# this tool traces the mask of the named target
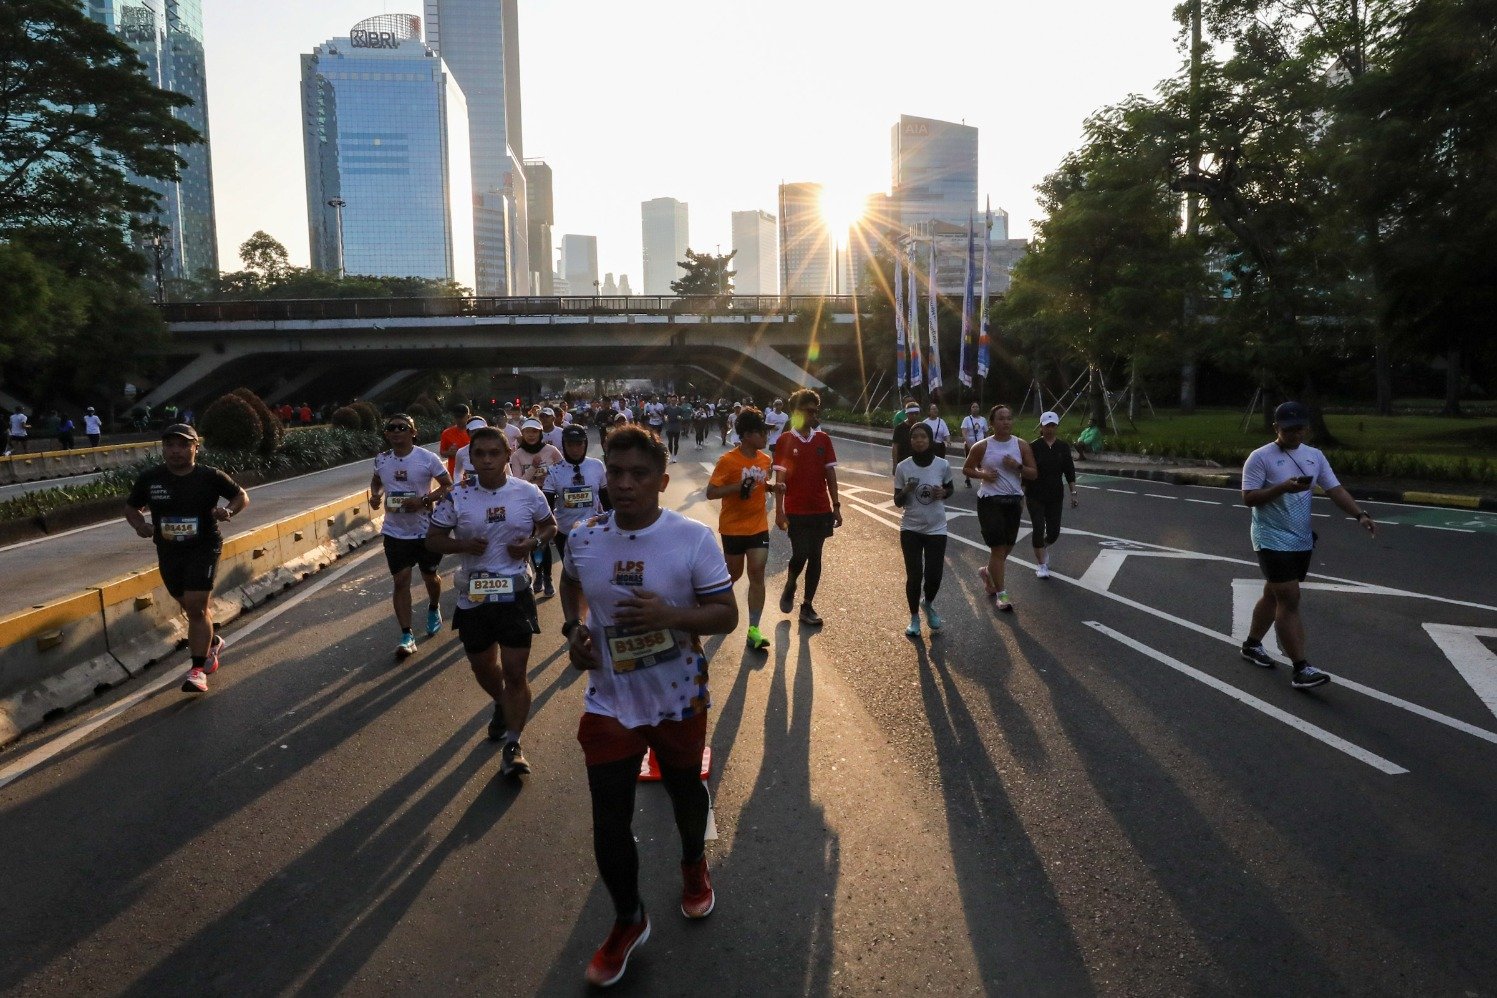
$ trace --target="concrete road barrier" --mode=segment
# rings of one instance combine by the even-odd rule
[[[131,677],[181,648],[186,640],[186,619],[155,568],[143,568],[52,602],[0,619],[0,745],[6,744],[50,718]],[[212,600],[214,621],[224,623],[329,565],[348,552],[379,535],[383,511],[372,507],[362,491],[225,540]]]
[[[45,480],[120,468],[160,455],[161,445],[159,441],[28,453],[0,457],[0,486]]]

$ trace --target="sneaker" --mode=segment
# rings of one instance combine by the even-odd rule
[[[912,615],[910,623],[904,631],[904,634],[908,637],[919,637],[921,633],[920,623],[918,615]]]
[[[1036,577],[1040,579],[1046,579],[1050,578],[1050,572],[1047,564],[1042,562],[1037,565],[1036,572]]]
[[[435,635],[440,631],[442,623],[442,616],[440,608],[429,608],[426,621],[426,635],[431,636]]]
[[[757,626],[750,626],[747,631],[747,643],[750,648],[756,651],[762,651],[770,648],[770,643]]]
[[[944,625],[943,620],[928,601],[923,604],[927,622],[932,631],[938,631],[942,629]]]
[[[1292,687],[1296,689],[1306,689],[1330,683],[1331,676],[1307,664],[1301,667],[1295,668],[1292,679]]]
[[[647,913],[641,911],[640,920],[635,922],[616,921],[607,938],[594,954],[586,970],[586,981],[597,987],[608,987],[618,982],[624,976],[629,958],[637,947],[648,940],[650,933],[650,923]]]
[[[1242,658],[1264,668],[1274,668],[1276,664],[1275,660],[1269,656],[1260,642],[1249,643],[1245,641],[1240,648]]]
[[[681,900],[681,909],[684,916],[691,919],[706,918],[715,908],[715,896],[705,856],[694,863],[682,863],[683,886]]]
[[[531,769],[524,757],[520,744],[516,741],[506,742],[502,752],[502,756],[500,772],[504,777],[517,778],[531,773]]]
[[[1006,590],[994,594],[995,607],[1000,611],[1007,612],[1012,612],[1014,608],[1012,602],[1010,601]]]
[[[405,633],[402,637],[396,648],[395,652],[397,659],[403,659],[416,653],[417,647],[414,638],[411,634]]]
[[[203,693],[208,691],[208,684],[204,668],[192,667],[188,673],[180,689],[185,693],[192,693],[196,692]]]
[[[554,597],[555,591],[552,580],[549,578],[545,578],[543,586],[543,594],[547,597]]]
[[[964,479],[966,486],[968,489],[972,488],[972,484],[970,479]]]
[[[219,635],[214,634],[209,646],[203,671],[205,675],[210,675],[216,672],[220,665],[220,653],[227,643]]]
[[[811,604],[807,603],[802,603],[799,615],[799,619],[801,623],[813,626],[819,626],[823,624],[823,620],[816,613]]]
[[[988,570],[986,567],[981,567],[978,573],[983,584],[986,595],[990,598],[994,597],[996,593],[992,586]]]
[[[502,702],[495,701],[493,713],[487,729],[487,736],[490,741],[501,741],[506,733],[507,725]]]
[[[544,586],[544,581],[538,573],[532,585],[532,592],[534,595],[538,595],[542,594]]]
[[[793,586],[787,586],[782,592],[779,603],[779,608],[782,613],[788,613],[792,612],[794,605],[795,590]]]

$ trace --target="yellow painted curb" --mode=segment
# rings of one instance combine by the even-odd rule
[[[1458,495],[1427,492],[1405,492],[1402,499],[1406,503],[1416,503],[1461,508],[1470,509],[1480,509],[1480,498],[1475,496]]]

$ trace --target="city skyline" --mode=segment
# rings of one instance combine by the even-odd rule
[[[894,3],[866,3],[855,21],[835,12],[770,0],[738,15],[731,43],[724,41],[718,14],[700,5],[663,0],[645,25],[636,11],[589,0],[566,4],[536,0],[519,11],[526,52],[522,65],[525,155],[544,158],[554,170],[555,230],[597,234],[602,269],[637,274],[642,260],[638,204],[664,191],[693,206],[693,249],[726,252],[731,244],[731,213],[744,210],[774,211],[780,181],[817,180],[849,201],[890,189],[889,124],[907,113],[974,125],[984,137],[978,191],[1011,212],[1013,236],[1026,237],[1037,211],[1032,187],[1078,144],[1085,115],[1134,91],[1146,91],[1178,66],[1170,2],[1084,2],[1063,11],[1001,11],[973,3],[933,0],[912,20]],[[313,5],[267,0],[258,6],[212,5],[204,12],[222,266],[234,269],[238,244],[259,228],[285,242],[294,262],[307,263],[305,204],[302,194],[296,54],[378,12],[425,14],[422,3],[332,0]],[[682,79],[755,79],[755,101],[734,105],[733,128],[659,129],[651,124],[709,119],[717,97],[678,86]],[[938,57],[950,45],[952,26],[987,43],[971,60],[941,59],[941,73],[922,73],[922,51]],[[670,47],[674,60],[640,60],[640,47],[658,43]],[[880,51],[910,59],[903,71]],[[672,94],[671,107],[652,104],[660,93]],[[817,39],[838,37],[830,50]]]

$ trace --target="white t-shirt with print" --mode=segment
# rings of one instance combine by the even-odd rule
[[[489,542],[483,555],[461,555],[456,578],[459,608],[470,609],[481,603],[470,596],[469,583],[474,572],[510,579],[509,592],[518,593],[530,585],[531,558],[524,556],[517,558],[508,552],[507,545],[529,538],[537,527],[551,519],[551,510],[544,496],[535,486],[507,475],[505,483],[496,490],[486,489],[474,482],[457,485],[444,499],[437,503],[430,516],[431,525],[451,530],[454,539],[463,540],[481,537]]]
[[[936,416],[922,421],[931,429],[933,443],[940,444],[948,442],[950,438],[949,428],[944,419]]]
[[[1250,534],[1254,550],[1297,552],[1313,550],[1314,540],[1311,524],[1312,488],[1301,492],[1285,493],[1268,502],[1252,508]],[[1340,485],[1323,453],[1315,448],[1304,444],[1287,451],[1274,441],[1253,451],[1244,464],[1241,479],[1242,490],[1249,491],[1275,485],[1295,477],[1310,476],[1313,484],[1327,491]]]
[[[102,418],[95,414],[88,414],[84,416],[85,435],[100,435],[102,430]]]
[[[428,513],[425,506],[415,512],[404,512],[399,509],[402,498],[424,497],[433,490],[433,483],[448,476],[445,461],[432,451],[417,446],[404,457],[399,457],[391,450],[384,451],[375,456],[374,473],[381,481],[384,492],[383,502],[385,515],[381,533],[399,539],[424,539],[427,533]]]
[[[934,457],[927,467],[920,468],[912,458],[906,458],[895,467],[894,486],[896,493],[901,492],[909,481],[918,483],[915,491],[902,508],[901,529],[928,535],[943,535],[948,533],[944,489],[951,479],[950,465],[946,458]]]
[[[777,412],[771,409],[764,412],[763,416],[767,431],[766,436],[767,446],[773,447],[789,422],[790,417],[788,412],[782,411]]]
[[[963,419],[961,426],[964,442],[970,446],[988,435],[988,423],[985,417],[969,415]]]
[[[602,461],[587,456],[579,466],[565,460],[549,468],[541,489],[553,503],[559,531],[566,534],[578,523],[603,511],[601,497],[606,481],[606,468]]]

